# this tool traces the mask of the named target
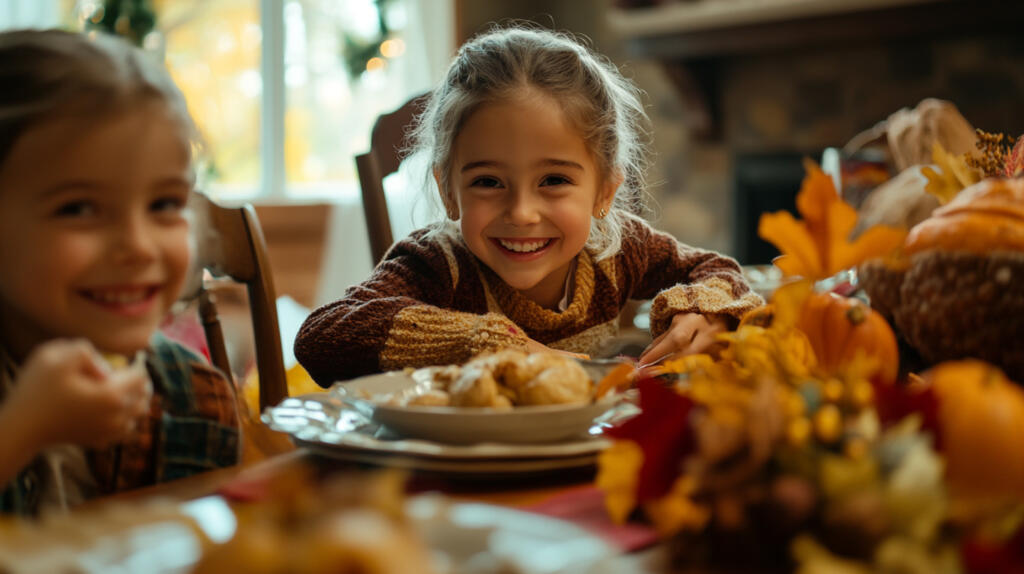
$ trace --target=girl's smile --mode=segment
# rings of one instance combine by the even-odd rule
[[[90,303],[107,312],[128,318],[143,316],[150,312],[157,303],[162,284],[125,285],[111,286],[78,290],[79,294]]]
[[[516,261],[527,261],[541,256],[551,248],[557,240],[557,238],[492,238],[492,242],[496,244],[507,256]]]

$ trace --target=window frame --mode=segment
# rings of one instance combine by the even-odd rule
[[[284,70],[285,61],[284,34],[284,0],[260,0],[261,50],[260,70],[262,85],[262,97],[260,115],[260,182],[255,195],[248,199],[291,203],[295,200],[288,195],[285,168],[285,136],[286,90]]]

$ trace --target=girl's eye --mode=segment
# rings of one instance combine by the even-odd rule
[[[543,178],[540,185],[546,187],[566,185],[573,183],[569,179],[563,176],[559,175],[548,175]]]
[[[92,216],[97,213],[97,207],[93,202],[84,200],[70,201],[60,205],[54,212],[55,216],[63,218],[75,218]]]
[[[472,181],[471,186],[476,187],[492,188],[496,188],[501,187],[501,182],[497,178],[486,176],[476,178]]]
[[[161,197],[154,200],[150,205],[150,210],[160,214],[175,215],[180,214],[185,208],[186,204],[186,200],[180,197]]]

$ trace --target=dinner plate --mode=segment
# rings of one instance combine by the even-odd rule
[[[622,397],[613,395],[597,401],[580,404],[521,406],[508,409],[469,407],[398,406],[382,403],[372,398],[405,393],[414,393],[430,388],[430,381],[416,376],[424,371],[411,373],[393,372],[371,375],[336,384],[328,391],[369,418],[389,428],[403,437],[425,439],[443,443],[464,445],[482,442],[496,442],[510,444],[530,444],[558,442],[585,434],[592,425],[594,420],[615,406]]]
[[[37,543],[25,545],[25,536],[17,537],[21,546],[15,547],[5,538],[0,539],[0,570],[16,574],[42,572],[65,572],[139,574],[178,574],[189,571],[199,560],[205,544],[199,534],[215,543],[228,541],[237,529],[236,516],[223,498],[211,496],[180,504],[161,503],[159,510],[153,504],[113,507],[110,512],[131,515],[130,519],[117,516],[100,516],[107,525],[105,532],[96,531],[95,516],[85,518],[74,515],[37,526],[38,532],[30,538]],[[406,513],[413,528],[433,552],[434,568],[439,573],[602,574],[621,571],[616,563],[618,552],[606,542],[570,523],[539,515],[481,503],[456,503],[441,495],[422,495],[406,500]]]
[[[428,494],[411,497],[406,501],[405,511],[414,529],[434,554],[434,570],[440,573],[591,574],[609,574],[623,571],[619,551],[600,538],[568,522],[537,514],[483,503],[454,502],[442,494]],[[208,497],[184,504],[184,513],[192,517],[209,538],[222,541],[230,538],[234,528],[233,512],[220,497]]]
[[[337,448],[324,448],[320,445],[297,441],[299,445],[307,448],[319,455],[350,462],[429,473],[436,473],[451,477],[460,477],[466,479],[505,477],[531,475],[545,475],[596,466],[597,453],[565,457],[552,458],[480,459],[446,459],[415,457],[399,455],[391,456],[383,456],[379,453]]]
[[[285,399],[280,404],[265,411],[261,418],[271,429],[289,434],[296,442],[324,451],[339,451],[343,455],[351,452],[390,457],[397,455],[417,458],[473,461],[575,457],[586,455],[594,456],[611,443],[601,435],[602,427],[637,414],[638,408],[629,402],[619,403],[596,419],[587,432],[557,443],[529,444],[481,443],[469,445],[454,445],[419,439],[408,439],[397,436],[388,429],[348,405],[337,396],[330,393],[313,393]]]
[[[601,539],[570,523],[540,515],[482,503],[454,503],[439,494],[411,498],[406,505],[406,511],[420,535],[440,557],[442,572],[483,574],[487,573],[548,574],[605,574],[634,570],[622,563],[618,551]]]

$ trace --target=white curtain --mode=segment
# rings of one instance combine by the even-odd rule
[[[404,36],[408,47],[407,77],[410,86],[423,86],[424,91],[435,85],[441,78],[454,54],[455,28],[454,4],[452,0],[406,0],[409,23]]]
[[[452,0],[404,0],[407,5],[408,20],[403,37],[406,43],[406,50],[401,67],[402,82],[407,88],[409,97],[428,91],[440,81],[455,51],[455,23],[454,4]],[[332,206],[316,303],[320,305],[340,298],[348,287],[368,279],[373,268],[362,207],[359,198],[343,198]],[[425,171],[412,160],[403,164],[401,170],[384,181],[393,233],[396,240],[403,238],[410,232],[436,219],[440,214],[423,191],[424,182],[420,176]]]
[[[23,28],[51,28],[60,24],[58,0],[0,0],[0,30]]]

